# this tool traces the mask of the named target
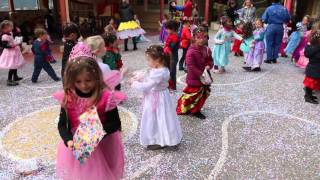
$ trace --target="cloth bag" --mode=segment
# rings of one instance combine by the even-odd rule
[[[213,83],[213,79],[209,70],[205,69],[202,74],[200,78],[201,83],[203,83],[205,85],[211,85]]]
[[[93,151],[95,150],[99,143],[103,138],[106,134],[106,133],[103,128],[102,124],[98,115],[96,107],[95,106],[90,108],[87,111],[80,115],[79,120],[80,118],[80,123],[73,137],[73,154],[75,158],[75,159],[79,160],[81,164],[85,162],[90,156]]]

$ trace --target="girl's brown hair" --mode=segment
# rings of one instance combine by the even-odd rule
[[[4,31],[3,30],[6,26],[10,26],[13,27],[13,22],[8,20],[5,20],[1,22],[0,25],[0,31]]]
[[[163,47],[159,45],[152,45],[150,46],[146,49],[145,54],[150,57],[154,60],[158,61],[161,64],[169,68],[170,66],[170,57],[165,55],[163,49]]]
[[[320,46],[320,20],[319,20],[315,22],[314,23],[312,27],[311,32],[309,36],[309,42],[313,45],[315,45]]]
[[[96,86],[93,93],[93,101],[91,105],[92,105],[96,104],[99,100],[103,91],[107,86],[104,82],[103,79],[102,73],[99,66],[95,60],[91,58],[87,57],[79,57],[74,60],[68,63],[65,70],[64,75],[64,79],[63,83],[64,91],[66,95],[64,101],[64,105],[68,105],[66,104],[71,100],[72,102],[72,93],[75,89],[75,82],[78,75],[84,72],[86,72],[90,74],[88,75],[96,81]]]

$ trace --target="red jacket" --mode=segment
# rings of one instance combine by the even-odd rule
[[[191,33],[190,28],[186,27],[183,27],[181,35],[181,40],[180,47],[183,48],[188,48],[189,44],[190,46],[191,37]]]
[[[192,17],[192,13],[193,7],[192,0],[190,0],[186,2],[184,6],[176,6],[176,9],[179,11],[183,11],[184,15],[184,16],[188,17]]]
[[[173,50],[174,50],[178,47],[177,43],[179,43],[179,38],[177,34],[175,33],[171,34],[169,34],[166,40],[164,47],[164,53],[167,54],[171,54]]]
[[[201,76],[206,66],[208,66],[209,65],[212,69],[213,65],[213,61],[210,48],[203,46],[200,47],[192,44],[188,50],[186,57],[187,71],[187,76],[186,81],[188,86],[198,87],[203,85],[200,80],[200,76]]]

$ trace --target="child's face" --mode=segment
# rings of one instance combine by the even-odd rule
[[[238,28],[242,30],[243,30],[244,24],[240,24],[239,26],[238,24]]]
[[[304,17],[302,21],[303,24],[306,25],[310,22],[309,21],[307,17]]]
[[[40,37],[39,37],[41,41],[46,41],[48,37],[47,34],[42,34],[44,35],[40,35]]]
[[[114,19],[111,19],[109,22],[109,24],[114,24]]]
[[[69,36],[70,39],[74,41],[75,41],[79,38],[77,33],[71,33]]]
[[[114,48],[118,48],[118,41],[117,40],[110,45]]]
[[[207,41],[207,37],[205,33],[197,33],[195,36],[195,44],[199,46],[204,46],[205,45]]]
[[[75,87],[83,93],[89,93],[93,91],[95,89],[96,85],[96,79],[95,81],[94,77],[90,76],[89,72],[88,72],[84,70],[79,74],[76,77],[75,83]]]
[[[226,25],[228,28],[232,28],[233,26],[233,24],[231,20],[229,18],[226,23]]]
[[[4,27],[3,32],[8,33],[12,32],[13,28],[11,25],[8,25]]]
[[[166,29],[166,31],[169,35],[170,34],[174,33],[174,31],[170,29]]]
[[[260,21],[256,21],[255,24],[256,28],[262,28],[263,26],[262,22]]]

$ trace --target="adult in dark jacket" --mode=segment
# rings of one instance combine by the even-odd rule
[[[233,23],[235,22],[235,21],[239,16],[238,12],[237,11],[237,1],[235,0],[229,0],[227,4],[228,7],[225,12],[226,16],[230,17]]]
[[[309,58],[309,62],[306,68],[306,76],[304,80],[305,92],[305,101],[311,103],[315,104],[319,104],[319,103],[316,96],[313,96],[312,92],[316,90],[319,91],[320,89],[320,30],[317,30],[311,33],[310,41],[311,45],[307,45],[305,48],[304,52],[306,57]]]
[[[134,19],[134,13],[131,6],[127,1],[128,0],[122,0],[122,3],[120,7],[120,16],[121,22],[118,28],[117,36],[121,39],[124,39],[125,45],[125,51],[128,51],[128,38],[132,38],[133,43],[134,47],[133,50],[137,50],[137,42],[136,38],[141,35],[145,33],[145,32],[140,26]]]

